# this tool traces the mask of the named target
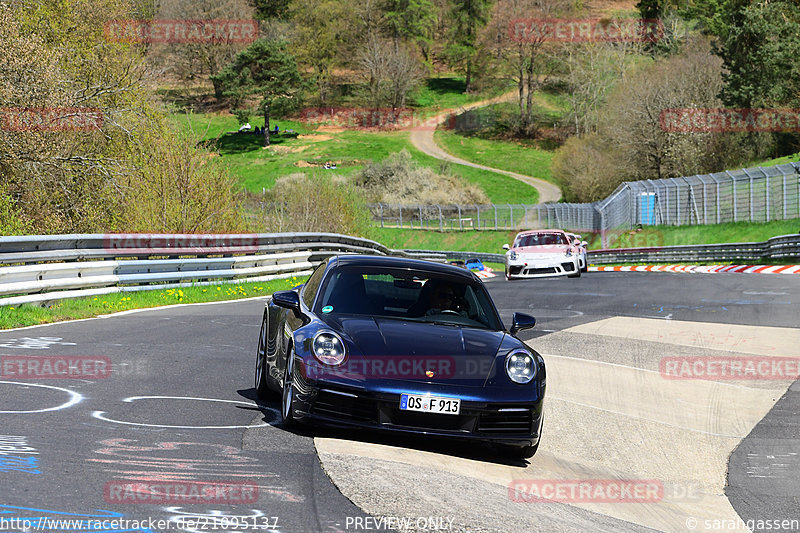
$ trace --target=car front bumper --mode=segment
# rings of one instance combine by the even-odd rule
[[[533,278],[559,276],[564,276],[573,274],[580,269],[578,258],[575,256],[562,256],[546,259],[529,259],[521,258],[514,261],[507,259],[506,264],[506,274],[508,277],[521,278]]]
[[[362,390],[335,383],[316,382],[313,387],[300,382],[295,397],[295,415],[298,421],[340,427],[344,426],[425,435],[474,439],[523,446],[533,446],[539,443],[543,400],[531,402],[502,402],[462,400],[460,414],[439,414],[400,410],[400,393]]]

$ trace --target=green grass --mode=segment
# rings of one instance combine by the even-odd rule
[[[699,244],[735,243],[746,242],[762,242],[772,237],[800,233],[800,219],[784,220],[765,223],[755,223],[743,222],[712,225],[680,226],[658,226],[648,227],[646,231],[659,234],[664,246]]]
[[[464,94],[466,86],[465,78],[453,77],[428,78],[415,92],[411,97],[412,104],[417,107],[429,110],[455,109],[474,102],[495,97],[507,92],[513,88],[511,85],[501,86],[477,93]]]
[[[278,290],[288,289],[305,281],[299,278],[289,278],[264,282],[243,282],[239,284],[225,284],[179,288],[172,289],[111,294],[93,297],[63,300],[55,302],[51,307],[45,307],[35,304],[24,304],[18,307],[0,306],[0,330],[62,321],[88,318],[111,313],[135,309],[150,308],[168,305],[233,300],[251,297],[266,296]]]
[[[765,223],[732,223],[716,225],[694,226],[659,226],[647,227],[641,231],[608,231],[609,246],[617,248],[748,242],[761,242],[778,235],[797,234],[800,230],[800,219]],[[511,243],[517,231],[447,231],[443,232],[426,230],[375,228],[371,238],[393,249],[416,249],[502,253],[502,245]],[[589,249],[598,249],[602,248],[600,235],[583,233],[583,237],[589,244]]]
[[[551,172],[551,164],[554,152],[542,150],[532,145],[519,142],[483,139],[475,136],[468,136],[446,130],[438,129],[435,134],[435,141],[447,151],[457,157],[475,163],[542,179],[553,183],[557,183]],[[512,203],[531,204],[538,203],[529,196],[513,198]]]
[[[419,249],[453,251],[461,251],[503,253],[502,245],[511,243],[517,231],[449,231],[444,232],[425,230],[374,228],[371,238],[393,249]]]
[[[260,135],[244,134],[225,135],[225,132],[238,130],[236,119],[231,116],[191,114],[187,115],[172,115],[172,120],[181,128],[195,132],[196,137],[211,142],[212,147],[246,190],[257,193],[270,189],[280,177],[299,172],[308,173],[322,169],[327,160],[337,162],[337,170],[333,171],[339,175],[348,175],[361,169],[368,161],[379,161],[406,148],[417,163],[439,170],[441,162],[420,152],[411,145],[408,131],[381,132],[352,130],[331,133],[317,130],[301,123],[281,120],[271,121],[272,125],[278,124],[281,132],[291,129],[301,135],[295,138],[282,134],[272,139],[272,146],[266,149],[262,148],[263,140]],[[507,176],[465,166],[451,165],[449,171],[466,182],[478,185],[485,191],[491,202],[499,203],[514,202],[536,203],[539,194],[533,187]]]
[[[435,134],[436,142],[451,154],[471,162],[542,179],[553,183],[559,184],[552,174],[551,167],[554,150],[542,149],[542,141],[506,140],[497,138],[495,130],[491,128],[470,132],[460,132],[456,130],[446,130],[439,128]],[[539,93],[536,99],[539,109],[540,116],[539,120],[544,128],[557,121],[563,112],[563,97],[546,93]],[[507,117],[515,112],[516,103],[503,103],[486,107],[482,112],[490,117]],[[537,203],[526,198],[513,200],[517,203]]]
[[[780,164],[785,164],[791,162],[796,162],[800,161],[800,152],[795,154],[773,159],[765,161],[754,162],[745,166],[745,168],[760,166],[764,167],[777,165]]]
[[[318,125],[273,118],[271,122],[272,129],[278,124],[281,133],[271,138],[271,148],[263,149],[263,136],[248,134],[225,134],[239,129],[238,121],[230,114],[187,114],[175,113],[169,118],[181,129],[193,132],[197,138],[210,143],[212,151],[218,153],[222,162],[238,179],[245,190],[255,193],[270,189],[280,177],[297,172],[308,173],[319,170],[329,161],[337,162],[337,175],[348,175],[361,169],[368,161],[379,161],[396,152],[407,149],[417,163],[439,170],[440,162],[413,149],[407,131],[366,131],[362,130],[326,131]],[[508,86],[499,87],[479,93],[464,94],[465,83],[463,78],[450,76],[427,79],[409,99],[416,115],[429,116],[442,109],[456,108],[472,102],[494,97],[508,91]],[[526,203],[535,203],[538,197],[536,190],[528,185],[503,175],[453,164],[449,171],[468,183],[479,185],[485,192],[492,203],[519,202],[522,197]],[[264,118],[253,116],[250,124],[261,125]],[[285,130],[294,130],[300,137],[288,136]]]

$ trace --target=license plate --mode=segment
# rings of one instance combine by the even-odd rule
[[[437,397],[424,395],[402,394],[400,402],[400,410],[407,410],[433,413],[458,415],[460,412],[460,399],[454,398]]]

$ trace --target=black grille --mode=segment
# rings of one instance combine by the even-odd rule
[[[573,272],[575,270],[575,266],[574,263],[570,262],[568,263],[562,263],[562,267],[565,271],[569,272]]]
[[[462,432],[468,433],[473,431],[475,424],[475,417],[467,415],[453,415],[407,411],[396,409],[389,409],[389,423],[393,425],[413,428]]]
[[[556,273],[557,271],[555,267],[547,267],[545,268],[525,268],[524,274],[528,275],[543,274],[547,274]]]
[[[478,426],[478,432],[489,433],[520,433],[531,434],[531,411],[526,409],[521,411],[502,411],[482,413],[480,416]]]
[[[312,412],[319,415],[358,421],[365,421],[376,422],[376,410],[373,402],[359,398],[336,393],[325,390],[320,390],[317,395],[312,408]]]

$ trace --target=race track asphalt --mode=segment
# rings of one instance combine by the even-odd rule
[[[800,285],[788,276],[724,274],[596,273],[577,278],[507,282],[498,278],[487,283],[506,324],[515,310],[536,315],[538,327],[520,336],[551,360],[554,376],[564,373],[562,392],[550,381],[554,407],[573,428],[553,423],[543,442],[563,442],[563,454],[547,446],[527,465],[507,465],[489,450],[450,442],[431,443],[338,432],[289,432],[275,423],[277,403],[256,406],[253,385],[253,364],[263,300],[172,307],[0,333],[3,373],[0,389],[0,520],[20,518],[93,519],[109,511],[120,519],[168,521],[171,527],[139,527],[139,531],[250,531],[344,531],[367,525],[368,513],[377,516],[432,514],[436,508],[418,482],[459,494],[438,515],[462,514],[452,527],[466,531],[473,517],[459,505],[472,505],[507,504],[508,496],[496,468],[549,468],[573,462],[588,465],[590,445],[568,406],[584,390],[568,378],[586,371],[617,380],[623,367],[636,376],[658,371],[659,348],[668,345],[671,354],[751,354],[799,357],[800,343],[793,343],[800,315]],[[746,384],[737,394],[750,394],[762,408],[725,417],[726,404],[697,415],[704,423],[734,428],[736,439],[726,437],[725,445],[738,446],[731,457],[727,497],[742,519],[798,518],[800,486],[797,383],[788,393],[775,395],[779,382]],[[559,505],[548,509],[528,507],[518,514],[526,520],[540,521],[472,525],[474,530],[580,530],[593,525],[604,530],[670,529],[674,523],[654,515],[641,519],[632,508]],[[200,503],[129,501],[117,490],[127,482],[155,484],[169,482],[189,487],[223,481],[257,488],[257,499],[236,498],[231,492]],[[13,374],[25,357],[43,357],[53,360],[84,357],[111,364],[110,374],[69,379],[34,379]],[[591,457],[596,468],[627,462],[642,468],[663,462],[656,457],[609,457]],[[619,405],[605,414],[604,422],[635,415]],[[477,476],[450,466],[450,462],[468,461]],[[23,531],[22,523],[1,522],[0,531]],[[714,480],[729,467],[725,461],[711,469]],[[419,497],[404,500],[393,493],[400,488]],[[779,481],[766,483],[757,473],[766,471]],[[727,411],[739,408],[732,390]],[[437,464],[419,466],[423,454]],[[631,442],[609,439],[609,443],[623,447]],[[648,436],[661,438],[662,434],[647,428]],[[691,383],[698,397],[707,392]],[[774,462],[776,453],[790,458]],[[689,424],[684,417],[671,423]],[[120,531],[109,526],[96,531]]]

